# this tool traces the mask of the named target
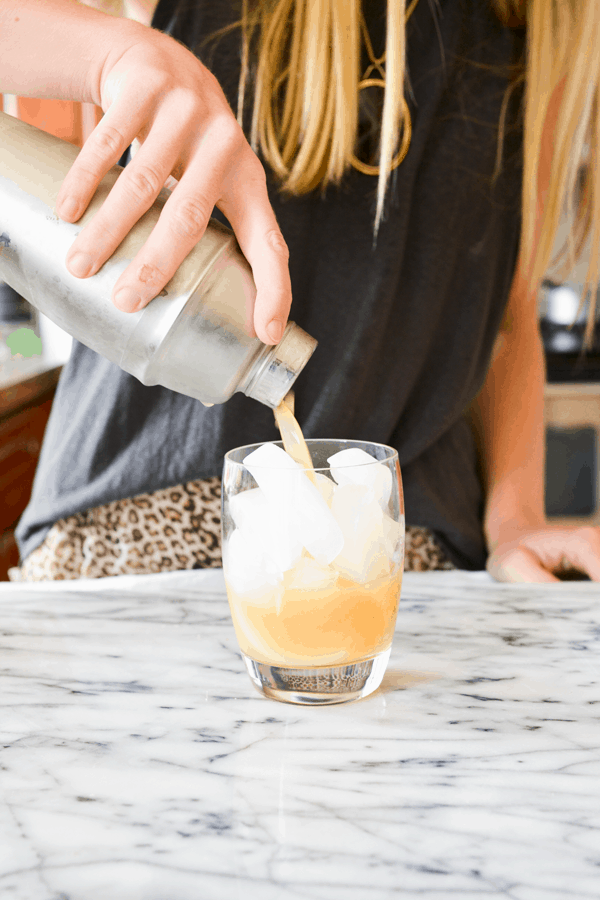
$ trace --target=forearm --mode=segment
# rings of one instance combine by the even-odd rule
[[[100,86],[104,67],[132,43],[132,30],[144,27],[137,23],[115,18],[71,0],[3,0],[0,6],[0,92],[29,96],[91,102],[101,105]]]
[[[543,527],[545,522],[544,507],[544,398],[545,366],[534,301],[525,302],[514,296],[521,288],[517,278],[498,348],[484,385],[474,404],[473,411],[479,437],[486,494],[484,529],[490,551],[494,549],[503,533],[510,529]]]

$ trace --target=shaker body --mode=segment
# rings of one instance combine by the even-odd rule
[[[61,221],[54,211],[59,188],[79,151],[76,147],[0,112],[0,277],[74,338],[115,363],[147,385],[159,384],[210,404],[225,402],[238,389],[270,406],[277,406],[316,347],[316,341],[291,322],[278,346],[270,347],[251,334],[251,319],[256,292],[250,268],[231,231],[212,219],[202,239],[190,252],[164,290],[138,313],[118,311],[110,299],[115,282],[149,236],[170,193],[164,189],[150,209],[145,213],[99,272],[90,278],[77,279],[66,270],[65,257],[76,236],[97,211],[123,169],[115,165],[103,179],[83,217],[75,225]]]

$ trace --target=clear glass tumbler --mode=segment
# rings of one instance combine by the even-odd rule
[[[224,462],[222,499],[223,563],[229,603],[236,635],[251,680],[264,695],[281,701],[315,705],[333,704],[357,699],[372,693],[381,683],[391,650],[401,588],[404,551],[404,505],[397,451],[382,444],[347,440],[307,440],[314,470],[306,470],[281,453],[282,443],[249,445],[228,452]]]

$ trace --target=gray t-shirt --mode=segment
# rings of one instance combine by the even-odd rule
[[[520,91],[514,90],[506,115],[501,172],[495,175],[501,105],[510,79],[517,71],[523,50],[523,34],[503,27],[484,0],[421,0],[408,25],[408,90],[414,132],[408,154],[394,174],[384,220],[374,247],[373,231],[376,179],[352,170],[340,186],[296,198],[282,197],[271,180],[270,195],[289,249],[293,294],[292,318],[319,341],[319,347],[296,383],[296,413],[306,436],[368,439],[397,447],[403,476],[407,522],[432,528],[454,562],[464,568],[483,568],[486,556],[481,524],[483,501],[473,440],[463,413],[483,383],[514,271],[519,238],[522,134]],[[16,531],[23,557],[31,553],[56,520],[114,500],[221,473],[223,454],[237,445],[277,438],[272,411],[238,393],[226,404],[208,409],[196,401],[160,387],[147,387],[78,343],[60,379],[29,504]],[[203,40],[239,15],[235,3],[164,0],[157,8],[154,23],[191,47],[212,68],[235,108],[239,69],[239,34],[235,29],[212,41]],[[385,3],[364,3],[367,22],[377,56],[383,46]],[[368,154],[372,133],[367,97],[361,97],[361,152]]]

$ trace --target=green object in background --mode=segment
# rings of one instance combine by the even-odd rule
[[[13,356],[20,355],[25,358],[42,355],[42,344],[41,340],[31,328],[21,327],[12,332],[5,340]]]

